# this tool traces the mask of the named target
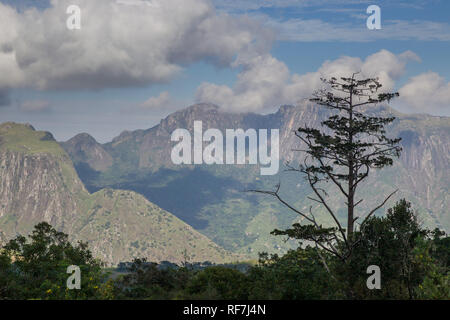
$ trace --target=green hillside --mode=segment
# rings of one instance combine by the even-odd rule
[[[144,195],[147,199],[175,215],[226,249],[256,256],[259,251],[282,253],[298,244],[289,242],[285,243],[282,238],[269,235],[274,228],[283,229],[297,221],[299,217],[272,197],[244,192],[250,189],[273,190],[280,181],[282,196],[297,208],[307,210],[312,206],[318,220],[325,225],[332,223],[324,209],[308,199],[312,191],[302,176],[292,172],[284,172],[281,164],[278,176],[261,176],[257,166],[241,165],[187,165],[177,166],[172,164],[170,157],[173,144],[170,140],[170,135],[177,127],[192,130],[193,120],[201,120],[205,128],[216,128],[220,130],[243,128],[265,129],[276,128],[280,129],[280,154],[282,162],[301,163],[304,155],[291,150],[299,148],[298,141],[293,132],[301,125],[307,125],[318,129],[329,114],[326,109],[304,102],[296,106],[283,106],[275,113],[266,115],[221,113],[219,109],[211,105],[199,104],[173,113],[151,129],[124,132],[109,143],[96,145],[96,149],[101,149],[100,154],[107,153],[112,159],[112,164],[98,171],[88,163],[98,162],[93,152],[85,161],[70,146],[74,144],[72,139],[63,144],[72,159],[77,160],[76,169],[88,189],[93,192],[105,187],[132,190]],[[386,130],[389,136],[402,137],[403,152],[400,158],[394,161],[394,166],[380,171],[374,170],[358,195],[358,199],[365,199],[357,209],[357,214],[365,214],[380,203],[385,195],[398,188],[399,192],[377,214],[382,214],[386,208],[403,197],[412,202],[418,213],[420,219],[426,227],[450,231],[450,219],[448,214],[449,194],[449,173],[450,118],[425,115],[411,115],[401,114],[386,106],[376,106],[365,111],[373,115],[394,116],[398,119]],[[344,204],[330,188],[330,202],[337,211],[341,220],[345,223]],[[92,145],[90,139],[76,141],[79,145]]]
[[[183,261],[206,261],[221,262],[235,260],[237,256],[232,255],[170,213],[153,204],[137,193],[130,191],[106,189],[90,194],[80,181],[69,157],[48,132],[34,131],[31,126],[12,123],[0,124],[0,197],[3,201],[0,207],[0,230],[8,239],[18,234],[28,234],[35,224],[46,220],[60,230],[72,235],[73,240],[82,240],[88,243],[95,255],[109,264],[116,264],[121,261],[129,261],[135,258],[145,257],[150,261],[161,261],[165,260],[179,263]]]

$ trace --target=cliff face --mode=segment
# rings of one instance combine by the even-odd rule
[[[88,243],[94,254],[110,265],[140,257],[145,257],[152,261],[166,260],[176,262],[184,261],[186,252],[193,261],[224,261],[232,258],[230,254],[168,212],[163,210],[134,192],[119,190],[102,190],[94,194],[88,192],[78,177],[69,157],[48,132],[36,132],[32,127],[13,123],[0,124],[0,231],[4,241],[20,234],[27,235],[38,222],[47,221],[61,231],[68,233],[73,241],[82,240]]]
[[[8,238],[19,233],[27,233],[38,221],[48,221],[58,228],[73,231],[71,227],[78,214],[78,199],[88,194],[83,184],[78,178],[68,155],[58,146],[50,133],[36,131],[30,126],[20,125],[13,123],[0,124],[0,224],[4,233]]]
[[[113,157],[113,163],[116,165],[111,170],[121,169],[128,170],[131,172],[137,169],[149,169],[155,171],[162,167],[176,168],[172,165],[170,148],[174,145],[170,138],[173,131],[179,128],[188,129],[193,136],[193,127],[194,121],[202,121],[204,130],[211,128],[216,128],[224,132],[229,128],[242,128],[244,129],[265,127],[268,119],[264,115],[250,114],[234,114],[221,112],[217,106],[210,104],[198,104],[176,112],[161,120],[160,124],[147,130],[139,130],[131,132],[125,132],[116,138],[111,142],[104,145],[105,150]],[[73,159],[73,155],[70,151],[69,153]]]
[[[259,176],[259,168],[254,166],[175,166],[170,159],[171,150],[175,143],[170,140],[171,133],[177,128],[186,128],[192,133],[194,120],[203,121],[203,129],[216,128],[223,132],[227,129],[279,129],[281,163],[303,161],[304,153],[292,151],[299,148],[299,140],[293,133],[301,126],[319,128],[330,112],[326,109],[308,102],[303,102],[295,106],[282,106],[277,112],[265,115],[251,114],[233,114],[221,112],[217,106],[206,104],[195,105],[169,115],[157,125],[150,129],[125,132],[102,147],[113,159],[112,167],[103,172],[78,171],[89,190],[97,190],[102,187],[125,188],[139,192],[148,199],[179,217],[227,249],[243,252],[263,250],[276,252],[285,245],[269,235],[274,228],[288,227],[295,218],[276,204],[275,200],[262,197],[255,198],[241,191],[252,189],[272,190],[280,180],[285,196],[298,207],[307,210],[311,204],[320,212],[316,205],[308,202],[311,190],[301,176],[281,172],[277,177]],[[358,214],[363,215],[378,204],[387,194],[396,189],[400,190],[384,209],[391,206],[402,197],[412,202],[423,224],[429,228],[440,227],[450,232],[449,200],[450,118],[421,115],[404,115],[384,105],[365,109],[366,114],[381,116],[396,116],[395,122],[386,129],[389,137],[402,137],[403,152],[399,159],[395,159],[393,167],[372,171],[369,179],[361,187],[357,199],[365,199],[358,207]],[[343,217],[344,204],[330,188],[330,201]]]
[[[382,200],[385,195],[398,188],[398,192],[393,200],[397,200],[403,197],[412,202],[419,213],[420,218],[424,224],[430,227],[437,227],[450,231],[450,218],[448,211],[450,201],[448,189],[450,184],[450,118],[425,115],[407,115],[399,113],[388,107],[380,106],[365,109],[365,113],[385,117],[393,116],[397,119],[386,129],[388,137],[401,137],[402,152],[399,159],[394,159],[394,165],[380,170],[372,170],[368,179],[361,187],[360,198],[364,198],[365,208],[373,207]],[[302,162],[304,158],[304,153],[290,151],[301,147],[300,141],[292,132],[301,126],[308,126],[314,128],[321,128],[321,122],[327,118],[327,110],[309,103],[300,106],[281,108],[279,112],[284,120],[280,135],[280,141],[282,158],[291,162]]]
[[[81,181],[75,179],[76,174],[70,164],[70,159],[66,156],[59,156],[44,154],[26,154],[7,150],[0,152],[0,200],[2,204],[0,208],[0,217],[4,222],[4,231],[8,237],[28,231],[36,221],[46,221],[59,228],[70,230],[78,211],[78,198],[80,194],[87,193]]]

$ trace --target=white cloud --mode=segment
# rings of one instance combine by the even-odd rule
[[[233,89],[226,86],[220,86],[209,83],[204,83],[197,89],[196,98],[199,101],[214,103],[229,111],[239,112],[242,111],[260,111],[265,108],[279,103],[283,87],[289,79],[289,70],[285,64],[268,54],[261,56],[257,56],[242,60],[238,60],[237,64],[244,69],[238,75],[237,81]]]
[[[130,5],[144,5],[148,6],[159,7],[159,3],[151,1],[152,0],[115,0],[117,4]]]
[[[160,95],[155,97],[151,97],[140,105],[140,109],[145,110],[152,110],[161,109],[169,107],[172,101],[169,92],[165,91],[161,93],[160,94]]]
[[[30,101],[25,101],[19,104],[19,109],[24,112],[38,113],[43,112],[47,112],[51,110],[50,104],[48,101],[42,100],[28,100]]]
[[[301,42],[334,41],[355,42],[367,42],[379,40],[408,40],[431,41],[450,41],[450,23],[421,20],[382,20],[382,30],[368,30],[365,19],[370,15],[357,15],[358,19],[351,22],[330,22],[319,19],[303,19],[299,18],[291,19],[277,19],[261,14],[254,14],[253,17],[259,20],[265,25],[277,31],[277,40]]]
[[[435,72],[427,72],[411,78],[406,85],[399,89],[400,96],[400,100],[402,103],[404,109],[409,112],[413,112],[426,113],[438,115],[450,115],[450,82],[446,82],[445,79]]]
[[[20,85],[24,80],[24,74],[19,68],[14,49],[14,41],[19,37],[19,30],[18,16],[17,12],[13,9],[0,3],[0,76],[0,89],[6,89]]]
[[[44,10],[30,9],[21,13],[0,3],[0,73],[9,75],[0,79],[0,88],[31,87],[44,90],[49,89],[98,89],[110,87],[123,87],[168,82],[181,71],[184,65],[205,59],[217,65],[224,66],[229,65],[239,51],[246,50],[267,51],[271,44],[272,34],[249,17],[232,17],[226,14],[218,14],[209,0],[152,0],[152,6],[142,5],[123,5],[111,0],[52,0],[52,6]],[[81,8],[81,30],[67,30],[66,25],[67,16],[66,11],[68,6],[75,4]]]
[[[243,57],[236,61],[236,65],[242,66],[243,70],[241,71],[233,88],[207,83],[203,83],[198,89],[196,95],[196,101],[215,103],[226,110],[234,112],[253,111],[265,111],[283,104],[293,104],[302,99],[309,98],[314,91],[322,87],[321,77],[334,77],[348,76],[355,72],[360,72],[363,77],[378,77],[383,86],[383,90],[390,91],[394,89],[395,80],[404,73],[406,64],[409,60],[420,61],[419,57],[411,51],[396,55],[386,50],[381,50],[367,57],[364,61],[356,57],[343,56],[333,61],[325,61],[317,71],[301,75],[297,74],[291,74],[284,63],[269,55],[248,57]]]
[[[394,10],[401,11],[405,8],[421,9],[432,4],[434,2],[425,0],[415,4],[410,1],[377,1],[382,10],[382,29],[374,31],[367,28],[366,21],[370,14],[366,13],[366,8],[374,2],[369,0],[213,0],[216,6],[221,10],[238,14],[245,13],[257,19],[270,28],[276,30],[277,40],[303,42],[331,41],[356,42],[366,42],[386,39],[394,40],[445,41],[450,41],[450,24],[446,22],[439,22],[414,18],[405,20],[395,19],[384,19],[384,10]],[[306,18],[315,12],[315,16],[320,17],[323,11],[327,14],[327,18]],[[281,9],[272,15],[263,13],[275,9]],[[298,13],[296,18],[286,18],[286,16],[293,17],[293,10]],[[291,13],[283,15],[284,12]]]

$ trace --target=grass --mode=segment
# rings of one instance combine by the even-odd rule
[[[22,152],[28,154],[34,154],[43,153],[61,156],[66,155],[65,151],[57,144],[50,133],[42,131],[36,131],[29,125],[8,122],[0,125],[0,149],[4,149],[17,152]]]

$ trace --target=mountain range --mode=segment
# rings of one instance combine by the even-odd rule
[[[0,126],[0,232],[4,241],[20,234],[27,235],[38,222],[45,221],[51,223],[54,227],[69,234],[73,241],[81,240],[88,243],[95,256],[109,265],[114,265],[122,261],[129,261],[134,258],[145,257],[152,261],[169,261],[178,263],[186,261],[212,261],[219,262],[230,261],[238,257],[223,249],[182,221],[170,213],[162,209],[135,192],[108,188],[89,193],[75,171],[71,159],[49,132],[37,131],[30,125],[11,123],[5,123]]]
[[[269,234],[275,228],[284,228],[300,220],[298,216],[272,197],[253,193],[247,190],[272,190],[280,183],[280,194],[294,206],[300,209],[312,208],[319,222],[325,225],[332,223],[324,210],[308,199],[312,192],[302,175],[285,170],[285,164],[296,165],[304,159],[304,154],[293,150],[299,149],[299,140],[293,133],[300,126],[319,128],[329,114],[328,110],[308,102],[302,102],[294,106],[281,106],[276,112],[264,115],[251,113],[225,113],[217,106],[209,104],[197,104],[169,115],[157,125],[145,130],[125,131],[108,143],[102,144],[86,133],[79,134],[68,141],[57,143],[49,132],[35,131],[30,125],[7,123],[0,125],[0,234],[9,239],[16,234],[29,232],[35,223],[45,220],[70,234],[74,240],[86,240],[97,256],[110,264],[145,256],[151,260],[180,262],[188,256],[190,260],[222,262],[240,258],[254,257],[261,251],[282,253],[299,244]],[[373,172],[356,195],[364,201],[358,206],[357,214],[362,215],[377,204],[392,190],[400,190],[377,214],[381,214],[398,199],[405,198],[412,203],[420,220],[425,226],[450,231],[450,217],[448,213],[450,118],[425,115],[412,115],[402,114],[387,106],[381,105],[365,109],[366,114],[381,116],[395,116],[396,120],[387,128],[387,136],[402,138],[402,154],[392,167]],[[281,170],[275,176],[261,176],[259,165],[174,165],[171,159],[171,152],[176,142],[170,141],[173,130],[184,128],[193,133],[193,121],[202,121],[204,130],[214,128],[223,132],[227,129],[279,129]],[[336,208],[341,220],[345,221],[344,204],[330,184],[329,201]]]
[[[282,251],[297,245],[269,235],[273,228],[283,228],[298,220],[297,216],[272,198],[245,192],[251,189],[273,190],[277,183],[281,182],[281,194],[299,208],[306,209],[313,206],[319,220],[326,224],[330,221],[324,210],[307,199],[311,192],[303,177],[283,170],[276,176],[261,176],[258,165],[173,165],[170,156],[175,142],[171,142],[171,133],[178,128],[187,128],[192,134],[194,121],[202,121],[203,129],[215,128],[224,133],[226,129],[279,129],[281,163],[293,165],[304,160],[304,153],[292,151],[299,148],[299,140],[293,133],[300,126],[319,128],[330,112],[326,109],[306,101],[294,106],[281,106],[277,112],[264,115],[249,113],[225,113],[217,106],[209,104],[197,104],[169,115],[158,124],[147,130],[125,131],[109,143],[100,144],[87,134],[81,134],[61,144],[73,160],[78,173],[88,189],[93,192],[104,187],[133,190],[172,213],[228,250],[245,254],[255,254],[259,251]],[[412,115],[402,114],[387,106],[380,105],[363,110],[367,115],[382,116],[395,116],[396,120],[387,128],[388,136],[402,138],[402,155],[391,167],[378,171],[372,171],[370,178],[362,186],[359,197],[364,199],[357,211],[362,215],[381,201],[386,194],[398,188],[399,192],[386,206],[391,206],[399,199],[403,197],[412,202],[423,224],[430,228],[438,227],[450,231],[450,219],[448,212],[450,118],[425,115]],[[341,220],[345,221],[344,203],[331,192],[330,201],[338,210]],[[386,207],[379,210],[381,214]]]

